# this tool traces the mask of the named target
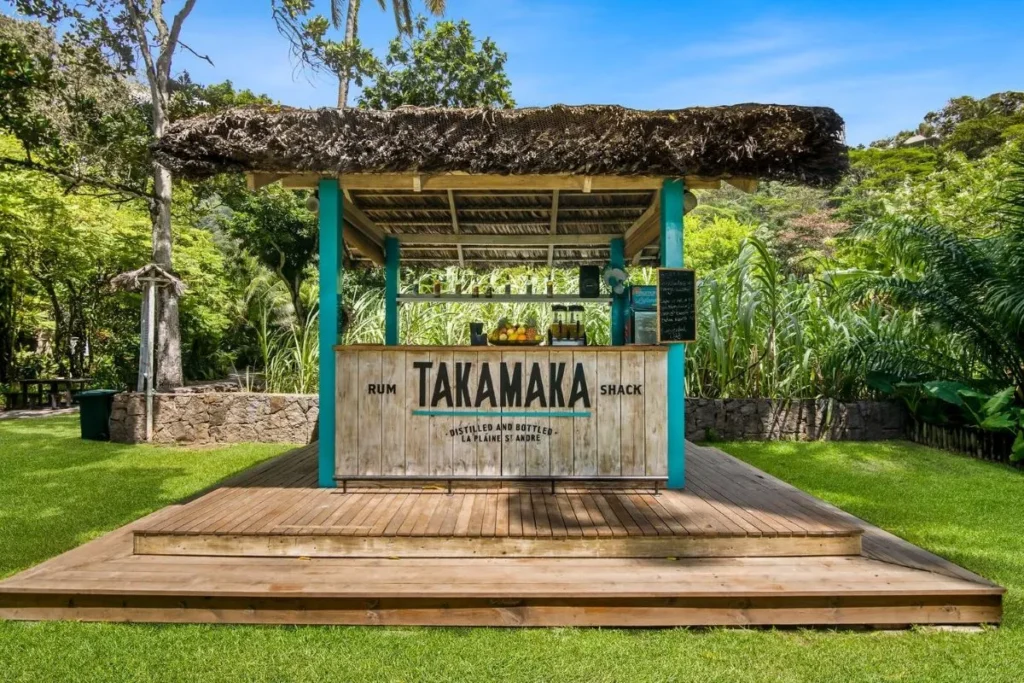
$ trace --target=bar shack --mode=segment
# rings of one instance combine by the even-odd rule
[[[246,171],[252,189],[272,183],[317,192],[320,229],[320,377],[319,482],[324,488],[370,480],[664,480],[670,489],[685,486],[685,344],[696,332],[695,277],[684,268],[684,212],[697,202],[691,190],[729,186],[751,192],[760,178],[822,185],[836,180],[845,166],[841,119],[831,109],[772,105],[742,105],[669,111],[637,111],[615,106],[562,106],[504,111],[403,108],[393,111],[245,108],[178,124],[161,143],[157,155],[175,171],[194,177],[225,171]],[[557,322],[544,330],[514,319],[474,330],[475,345],[440,347],[402,345],[399,306],[415,302],[442,305],[450,301],[536,303],[552,306]],[[487,268],[504,265],[581,268],[580,289],[571,293],[410,291],[399,282],[401,265]],[[382,345],[342,345],[339,315],[344,267],[383,266],[386,274],[386,329]],[[659,266],[659,283],[648,311],[634,311],[626,283],[629,267]],[[590,345],[574,317],[583,306],[610,306],[609,346]]]
[[[196,178],[230,170],[247,173],[253,189],[269,183],[317,191],[320,229],[320,438],[192,500],[166,509],[0,584],[0,617],[251,623],[620,627],[971,624],[1000,622],[1003,588],[844,513],[715,448],[685,442],[685,342],[696,334],[695,276],[683,263],[684,214],[694,190],[730,185],[749,192],[760,178],[824,185],[839,178],[846,161],[841,119],[830,109],[765,105],[650,112],[603,106],[490,111],[403,108],[395,111],[246,108],[173,124],[156,152],[174,171]],[[444,285],[419,292],[399,280],[401,264],[485,268],[503,264],[581,268],[579,286],[491,294],[490,299],[554,311],[552,321],[481,318],[465,345],[431,347],[403,344],[399,307],[485,301],[489,294]],[[386,330],[380,345],[342,345],[339,308],[344,268],[384,267]],[[659,266],[656,290],[628,291],[628,272],[638,264]],[[610,307],[608,330],[580,327],[580,307]]]

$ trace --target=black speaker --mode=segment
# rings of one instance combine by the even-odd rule
[[[599,266],[580,266],[579,275],[579,296],[584,297],[598,297],[600,294],[600,276],[601,270]]]

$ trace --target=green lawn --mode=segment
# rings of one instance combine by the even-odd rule
[[[0,623],[0,681],[85,680],[258,680],[569,680],[592,681],[677,680],[766,681],[1024,681],[1024,622],[1020,597],[1024,584],[1024,539],[1018,534],[1024,475],[1011,469],[903,444],[726,444],[723,448],[768,471],[1008,586],[1006,626],[982,633],[695,630],[644,631],[551,629],[517,630],[376,628],[155,626],[54,623]],[[10,572],[63,550],[275,452],[272,448],[242,447],[193,451],[81,443],[74,439],[73,421],[0,422],[0,574]]]
[[[192,449],[86,441],[79,439],[78,415],[59,417],[0,421],[0,577],[5,577],[72,548],[287,450],[289,446],[264,444],[223,447],[200,447]]]

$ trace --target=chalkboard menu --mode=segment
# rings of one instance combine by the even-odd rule
[[[688,269],[659,268],[657,289],[658,315],[658,343],[667,343],[691,342],[695,340],[697,331],[696,284],[695,271]]]

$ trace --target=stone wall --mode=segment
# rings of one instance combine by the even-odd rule
[[[158,394],[154,396],[154,442],[192,444],[253,442],[306,444],[312,440],[318,417],[318,396],[233,392],[229,393],[212,393]],[[145,398],[143,394],[123,393],[114,397],[110,429],[111,441],[136,444],[145,440]]]
[[[862,441],[897,439],[905,437],[906,412],[902,403],[883,401],[863,401],[842,403],[826,399],[774,400],[766,399],[711,399],[689,398],[686,403],[686,418],[687,438],[694,441],[713,440],[839,440]]]
[[[868,401],[845,403],[826,400],[711,399],[691,398],[686,401],[687,438],[694,441],[715,440],[772,440],[777,439],[870,441],[904,438],[907,413],[901,403]],[[234,392],[230,393],[197,393],[157,394],[154,398],[154,443],[209,443],[265,442],[306,444],[312,440],[318,416],[318,397],[314,395],[286,395]],[[125,393],[115,396],[111,421],[111,440],[130,444],[144,441],[145,428],[144,399],[143,394]]]

